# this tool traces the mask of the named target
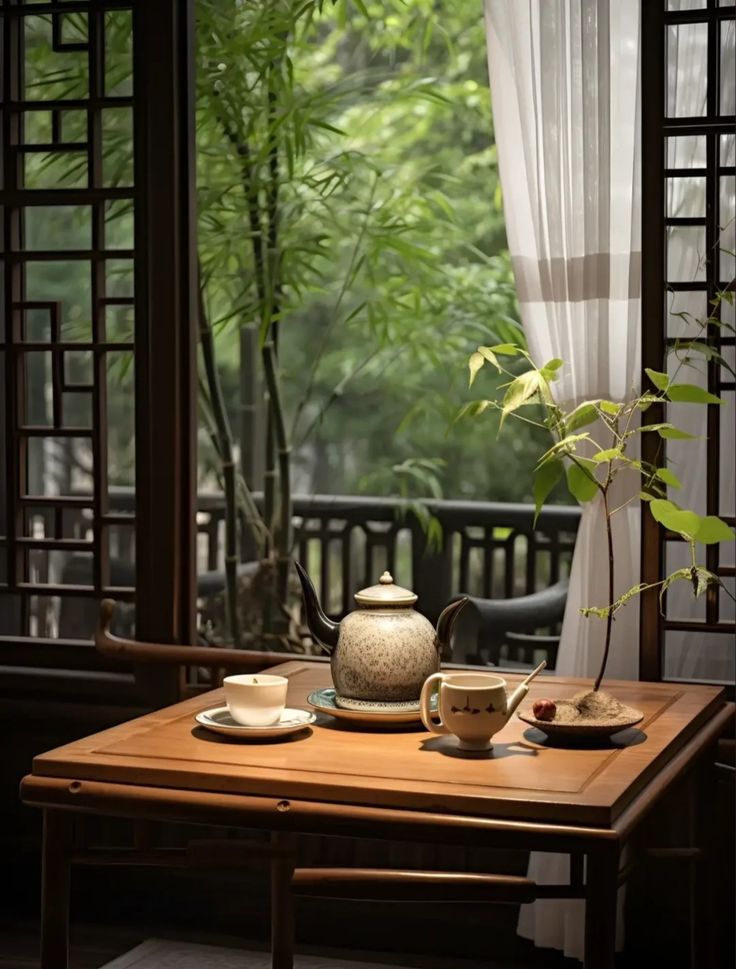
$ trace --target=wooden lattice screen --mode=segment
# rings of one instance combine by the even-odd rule
[[[191,308],[194,279],[191,4],[150,0],[143,4],[113,0],[29,2],[2,0],[1,181],[3,282],[0,351],[4,389],[0,410],[0,662],[45,667],[101,669],[89,646],[99,599],[107,595],[130,605],[121,620],[143,636],[161,641],[187,641],[193,637],[195,354]],[[114,486],[136,484],[136,509],[132,514],[111,510]]]
[[[657,0],[642,3],[643,175],[643,365],[661,371],[666,354],[678,338],[696,339],[704,348],[691,354],[700,364],[700,373],[689,369],[680,379],[698,383],[723,399],[723,405],[709,405],[700,424],[690,426],[701,442],[668,442],[668,460],[679,466],[674,470],[693,481],[695,461],[702,475],[702,487],[687,499],[702,514],[714,514],[734,524],[734,330],[711,325],[703,333],[694,321],[713,316],[734,327],[733,298],[719,299],[718,293],[734,293],[734,178],[736,74],[734,64],[736,8],[730,0]],[[648,679],[697,677],[699,669],[709,669],[708,678],[725,682],[733,677],[734,624],[732,602],[727,592],[711,587],[699,603],[685,605],[672,595],[666,596],[662,614],[656,596],[646,597],[642,605],[642,676]],[[644,515],[642,580],[654,583],[675,568],[689,564],[683,543]],[[735,573],[733,543],[707,546],[705,562],[733,594]],[[729,362],[730,368],[707,356],[709,347],[717,350]],[[650,460],[661,442],[646,434]],[[666,417],[676,423],[683,415],[672,413]],[[650,422],[663,418],[649,413]],[[711,657],[704,667],[699,660]]]

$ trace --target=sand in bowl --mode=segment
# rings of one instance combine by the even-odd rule
[[[557,700],[555,716],[550,722],[557,724],[567,724],[581,726],[598,726],[603,727],[616,725],[633,713],[637,713],[611,695],[601,691],[586,691],[577,694],[568,700]]]

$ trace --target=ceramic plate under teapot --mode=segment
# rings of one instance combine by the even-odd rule
[[[421,723],[419,701],[392,702],[340,699],[340,703],[350,705],[346,706],[338,705],[335,688],[326,688],[315,691],[308,696],[307,702],[316,710],[342,720],[386,726],[397,724]],[[434,710],[438,699],[434,696]]]

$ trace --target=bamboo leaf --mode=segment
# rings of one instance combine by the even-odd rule
[[[540,370],[540,372],[545,380],[551,382],[556,380],[559,376],[558,372],[563,363],[562,359],[554,358],[544,365]]]
[[[507,415],[515,411],[524,404],[539,391],[542,379],[538,370],[530,370],[516,377],[510,384],[507,389],[502,402],[501,425]]]
[[[572,462],[567,469],[567,485],[570,492],[579,503],[583,504],[591,500],[597,493],[598,487],[595,479],[592,470],[587,472],[576,463]]]
[[[548,451],[543,454],[538,463],[538,467],[549,460],[562,455],[574,452],[576,448],[575,446],[579,441],[589,439],[590,435],[586,432],[569,435],[554,444]]]
[[[483,400],[473,401],[466,404],[460,409],[454,419],[453,424],[466,417],[473,417],[481,414],[490,407],[495,406],[495,401],[485,399]]]
[[[609,462],[622,457],[623,452],[620,446],[614,448],[604,449],[594,455],[593,460],[598,464],[606,462]]]
[[[494,352],[493,352],[492,348],[485,346],[479,346],[476,351],[482,355],[484,359],[493,364],[500,373],[501,371],[501,367]]]
[[[662,481],[670,487],[681,488],[681,482],[671,470],[663,467],[664,468],[658,468],[655,473],[655,477]]]
[[[702,522],[702,518],[694,512],[680,509],[673,503],[666,499],[653,499],[648,506],[654,519],[671,531],[678,533],[692,541]]]
[[[586,401],[580,404],[570,413],[565,422],[568,432],[572,432],[595,422],[598,417],[598,413],[594,403]]]
[[[656,432],[664,439],[695,439],[696,435],[691,434],[676,427],[672,424],[668,422],[663,422],[647,425],[643,425],[638,429],[640,433],[652,432]]]
[[[557,460],[548,462],[535,470],[534,474],[533,489],[535,504],[534,526],[535,526],[543,505],[550,493],[562,476],[564,470],[562,461]]]
[[[733,529],[717,516],[705,516],[701,521],[699,526],[694,536],[694,540],[703,544],[715,544],[720,542],[733,540],[736,535]]]
[[[660,436],[665,439],[679,439],[684,440],[695,439],[698,437],[676,427],[672,427],[670,428],[664,428],[659,430]]]
[[[669,383],[669,377],[667,374],[655,371],[649,368],[645,368],[645,372],[651,381],[658,390],[665,390]]]
[[[477,375],[480,370],[484,366],[485,360],[484,356],[480,352],[476,351],[470,357],[468,362],[469,372],[469,381],[468,386],[471,388]]]
[[[697,340],[688,340],[682,341],[678,340],[675,345],[675,351],[679,352],[684,350],[697,353],[703,355],[707,360],[716,359],[720,359],[720,355],[716,348],[704,342]]]
[[[650,393],[645,393],[638,398],[636,402],[637,408],[644,412],[653,404],[662,402],[662,398]]]
[[[720,398],[714,395],[697,385],[683,383],[681,384],[673,384],[666,390],[670,400],[674,402],[705,404],[722,404],[723,402]]]

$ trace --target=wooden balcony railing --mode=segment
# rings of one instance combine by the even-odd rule
[[[353,607],[352,595],[360,588],[374,583],[385,568],[391,571],[396,581],[413,589],[419,596],[418,608],[434,620],[445,602],[458,591],[489,598],[508,598],[531,593],[563,579],[568,573],[580,515],[578,506],[547,506],[533,527],[533,506],[525,504],[445,500],[425,502],[426,510],[437,519],[442,529],[442,546],[431,545],[417,516],[400,499],[357,496],[297,495],[294,500],[295,557],[308,569],[328,613],[338,619]],[[223,569],[224,500],[221,494],[201,494],[198,499],[199,573],[211,573],[209,588],[217,587],[217,573]],[[133,493],[117,489],[111,497],[116,511],[133,511]],[[132,563],[133,549],[127,550]]]
[[[354,496],[296,496],[294,504],[294,556],[308,568],[328,614],[338,619],[353,607],[353,592],[376,581],[384,569],[390,569],[397,582],[413,589],[419,596],[417,607],[434,622],[443,605],[458,592],[494,599],[524,596],[558,582],[568,575],[580,514],[578,507],[550,506],[543,510],[534,528],[531,505],[447,500],[428,502],[426,508],[442,526],[442,544],[431,546],[419,519],[397,499]],[[92,586],[88,561],[82,556],[68,555],[59,571],[35,572],[32,579],[38,582],[38,593],[29,600],[31,612],[25,619],[28,628],[0,628],[0,676],[11,677],[13,690],[26,689],[35,695],[48,670],[91,679],[88,685],[98,697],[108,688],[119,700],[122,688],[133,690],[127,666],[97,653],[91,643],[103,595],[119,600],[117,634],[135,637],[135,541],[134,532],[135,498],[131,489],[113,489],[110,495],[110,514],[132,525],[115,530],[110,542],[110,587],[101,597]],[[207,597],[224,588],[223,561],[224,504],[221,494],[200,495],[197,513],[199,592],[203,615],[207,614]],[[75,519],[65,518],[65,534],[88,541],[93,525],[82,500],[72,511]],[[0,617],[13,618],[6,608],[13,600],[0,589]],[[58,675],[46,684],[51,696],[58,686]]]

